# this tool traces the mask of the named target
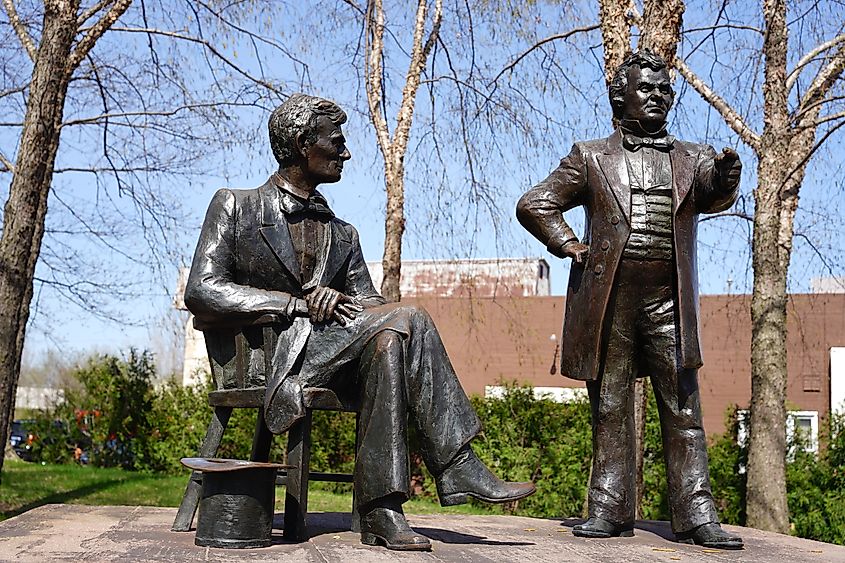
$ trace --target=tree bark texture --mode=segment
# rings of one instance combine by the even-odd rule
[[[637,48],[648,48],[663,58],[672,71],[680,39],[680,33],[685,5],[683,0],[644,0],[641,28],[642,34]]]
[[[3,231],[0,240],[0,402],[0,442],[7,443],[9,426],[13,416],[22,349],[33,291],[33,276],[44,232],[47,203],[59,141],[64,106],[70,75],[66,67],[76,30],[78,1],[46,1],[45,6],[42,36],[36,52],[24,123],[8,200],[4,209]]]
[[[604,53],[605,83],[609,85],[617,68],[632,51],[631,44],[630,16],[634,11],[633,0],[599,0],[600,26]]]
[[[755,207],[752,258],[754,277],[751,311],[752,321],[751,369],[752,391],[750,423],[747,495],[747,522],[750,527],[788,534],[789,522],[786,495],[785,445],[787,372],[786,337],[787,276],[790,252],[781,243],[784,180],[787,172],[791,135],[787,103],[789,94],[786,87],[787,41],[785,0],[766,0],[763,5],[767,32],[764,38],[765,75],[763,87],[764,107],[764,130],[761,136],[758,170],[758,186],[754,193]]]
[[[400,158],[400,162],[385,163],[385,184],[387,197],[385,221],[385,237],[383,257],[382,261],[383,279],[381,286],[381,295],[390,302],[398,302],[401,298],[400,284],[401,272],[402,239],[405,231],[404,202],[404,167]]]

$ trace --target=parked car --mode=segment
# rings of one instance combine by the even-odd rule
[[[24,461],[33,461],[33,447],[36,437],[32,430],[35,423],[33,420],[14,420],[11,426],[10,439],[10,443],[15,453]]]

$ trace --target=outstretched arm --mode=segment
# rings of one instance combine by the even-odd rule
[[[695,198],[697,208],[699,213],[716,213],[730,208],[737,199],[742,166],[736,151],[727,147],[717,155],[712,147],[706,146],[701,155],[696,175]]]
[[[532,188],[521,197],[517,205],[517,218],[524,228],[544,244],[553,255],[563,258],[570,257],[577,263],[583,263],[589,250],[587,246],[580,243],[574,232],[564,219],[563,212],[583,204],[586,185],[586,164],[580,148],[577,144],[572,147],[570,154],[561,160],[560,165],[544,180]]]

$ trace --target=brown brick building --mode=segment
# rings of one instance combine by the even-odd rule
[[[560,342],[564,297],[541,297],[457,298],[418,297],[407,300],[425,306],[435,320],[464,388],[471,394],[485,394],[485,387],[504,381],[515,381],[541,387],[583,387],[583,383],[564,378],[557,374],[556,344]],[[701,326],[705,366],[699,371],[705,427],[709,434],[723,432],[725,411],[732,403],[747,409],[751,393],[750,372],[750,295],[714,295],[701,297]],[[788,308],[788,368],[789,372],[788,405],[790,410],[814,412],[823,417],[831,410],[831,348],[845,347],[845,294],[801,294],[791,296]]]

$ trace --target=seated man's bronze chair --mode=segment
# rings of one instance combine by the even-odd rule
[[[247,325],[231,326],[207,326],[195,319],[194,327],[203,331],[216,390],[209,392],[208,403],[215,410],[197,457],[210,458],[215,456],[234,408],[256,408],[258,411],[250,461],[268,461],[273,436],[267,428],[264,419],[265,374],[270,373],[271,363],[279,332],[279,319],[274,315],[264,315]],[[357,413],[357,402],[338,396],[333,390],[321,388],[305,388],[302,393],[307,415],[294,424],[288,434],[286,463],[295,467],[289,470],[280,470],[275,484],[286,486],[284,522],[284,538],[302,542],[308,538],[306,522],[309,481],[353,482],[352,474],[309,472],[312,410],[326,410]],[[172,527],[172,531],[189,531],[200,499],[202,484],[202,473],[195,471],[191,476]],[[358,527],[357,516],[353,502],[353,531]],[[261,372],[252,371],[249,366],[265,366]]]

